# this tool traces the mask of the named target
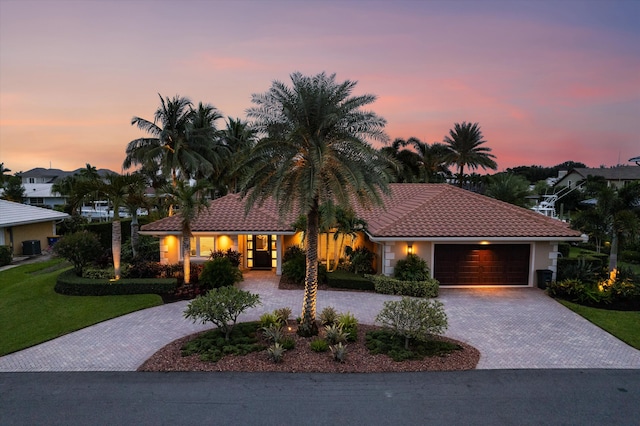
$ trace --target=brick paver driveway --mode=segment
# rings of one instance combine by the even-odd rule
[[[640,368],[640,352],[608,334],[548,297],[539,288],[520,289],[443,289],[439,298],[444,303],[449,320],[448,336],[468,343],[479,349],[482,354],[478,369],[580,368]],[[211,327],[191,323],[181,316],[188,302],[178,302],[133,313],[98,324],[28,349],[0,358],[0,371],[133,371],[162,346],[178,338]],[[245,314],[239,320],[254,320],[267,311],[286,306],[292,307],[295,316],[302,304],[302,290],[277,290],[277,278],[270,273],[252,273],[246,275],[241,287],[260,293],[263,305]],[[350,311],[363,323],[371,324],[385,301],[399,297],[357,292],[321,291],[318,296],[318,311],[329,305],[342,312]]]

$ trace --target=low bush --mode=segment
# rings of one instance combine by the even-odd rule
[[[206,361],[215,362],[227,355],[245,355],[249,353],[264,350],[265,347],[259,343],[256,331],[258,326],[256,322],[239,323],[234,329],[234,333],[226,339],[223,330],[217,329],[202,334],[182,346],[181,351],[181,356],[199,355],[201,360]]]
[[[368,279],[360,275],[346,271],[337,270],[327,274],[327,283],[329,287],[336,288],[371,291],[374,291],[374,286],[370,279]]]
[[[326,325],[324,329],[324,334],[326,340],[329,344],[334,345],[340,342],[346,342],[348,337],[347,333],[343,329],[340,325],[336,324]]]
[[[404,259],[397,260],[394,270],[394,278],[403,281],[427,281],[430,277],[429,269],[425,260],[414,254],[410,254]]]
[[[442,340],[414,341],[410,343],[409,349],[405,349],[405,340],[402,336],[396,335],[388,330],[377,330],[368,332],[365,337],[365,344],[370,353],[374,355],[379,354],[385,354],[392,358],[395,362],[400,362],[408,360],[421,360],[426,357],[441,356],[445,356],[457,350],[462,350],[462,346]]]
[[[310,342],[310,348],[315,352],[325,352],[329,350],[329,346],[328,342],[324,339],[318,338],[316,338]]]
[[[619,259],[621,261],[636,264],[640,264],[640,251],[632,250],[623,250],[620,252]]]
[[[320,321],[323,326],[330,325],[334,324],[337,320],[337,318],[338,314],[334,308],[329,306],[330,307],[325,307],[321,312],[320,317]]]
[[[263,337],[268,341],[274,343],[280,343],[284,338],[285,334],[284,330],[282,326],[278,324],[272,324],[262,328]]]
[[[269,359],[273,361],[275,363],[279,363],[283,360],[284,354],[287,350],[279,343],[274,343],[273,345],[267,348],[267,352]]]
[[[342,342],[338,342],[337,344],[329,346],[334,360],[338,362],[344,362],[346,358],[347,352],[347,345],[343,344]]]
[[[84,268],[82,275],[83,278],[92,279],[108,279],[106,280],[113,279],[115,276],[114,269],[112,268],[103,269],[93,268]]]
[[[123,278],[116,281],[112,281],[108,279],[90,279],[77,276],[73,270],[69,270],[61,273],[57,278],[55,289],[57,293],[68,295],[89,296],[121,295],[142,294],[167,294],[175,291],[177,284],[176,278],[162,279],[157,278],[149,279],[139,279]]]
[[[226,257],[215,257],[213,260],[205,262],[202,271],[198,277],[199,281],[198,283],[201,288],[208,289],[231,286],[242,280],[242,274],[238,267],[233,265],[230,259]]]
[[[352,342],[357,340],[358,326],[358,322],[354,315],[348,312],[337,315],[336,324],[345,332],[347,336],[347,340]]]
[[[230,261],[233,266],[238,267],[240,266],[242,254],[237,251],[233,250],[230,248],[225,251],[219,250],[212,252],[210,256],[210,260],[213,260],[217,258],[226,258]]]
[[[365,275],[365,277],[373,282],[376,293],[398,295],[417,297],[437,297],[439,292],[439,283],[436,279],[430,278],[424,281],[403,281],[393,278],[381,275]]]
[[[7,245],[0,245],[0,266],[4,266],[10,264],[12,260],[12,255],[11,248]]]
[[[621,274],[613,281],[607,280],[603,280],[598,283],[585,283],[577,279],[568,279],[552,282],[547,288],[547,293],[552,297],[563,299],[572,302],[587,306],[609,309],[622,310],[636,310],[640,309],[640,285]]]
[[[405,341],[404,348],[409,350],[409,345],[412,340],[427,341],[431,339],[433,335],[441,334],[447,329],[448,325],[447,315],[444,310],[444,306],[441,302],[434,300],[416,299],[407,297],[403,297],[400,301],[388,301],[384,303],[383,308],[376,317],[375,321],[379,323],[384,327],[390,330],[392,334],[402,336]]]
[[[360,247],[353,249],[348,245],[345,250],[348,260],[346,265],[348,269],[348,271],[357,274],[373,274],[375,271],[373,267],[373,262],[375,258],[375,254],[365,247]]]

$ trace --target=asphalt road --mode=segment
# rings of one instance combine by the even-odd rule
[[[136,373],[132,372],[78,373],[0,373],[0,425],[6,425],[323,425],[420,425],[424,424],[533,425],[640,425],[640,370],[475,370],[466,372],[369,374],[205,373]]]

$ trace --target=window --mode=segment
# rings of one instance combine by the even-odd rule
[[[212,254],[210,253],[215,250],[215,237],[211,236],[212,237],[191,237],[190,242],[191,246],[190,249],[191,256],[208,257]]]
[[[269,239],[267,235],[259,235],[255,236],[255,250],[258,251],[265,251],[269,250]]]

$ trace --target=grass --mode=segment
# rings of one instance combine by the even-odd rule
[[[559,299],[557,301],[599,327],[603,329],[636,349],[640,349],[640,311],[617,311],[587,307]]]
[[[64,270],[70,269],[61,260],[57,259],[44,262],[25,265],[0,272],[0,346],[0,356],[26,348],[94,324],[138,310],[163,304],[161,297],[157,295],[100,296],[66,296],[55,293],[54,288],[57,275]]]

